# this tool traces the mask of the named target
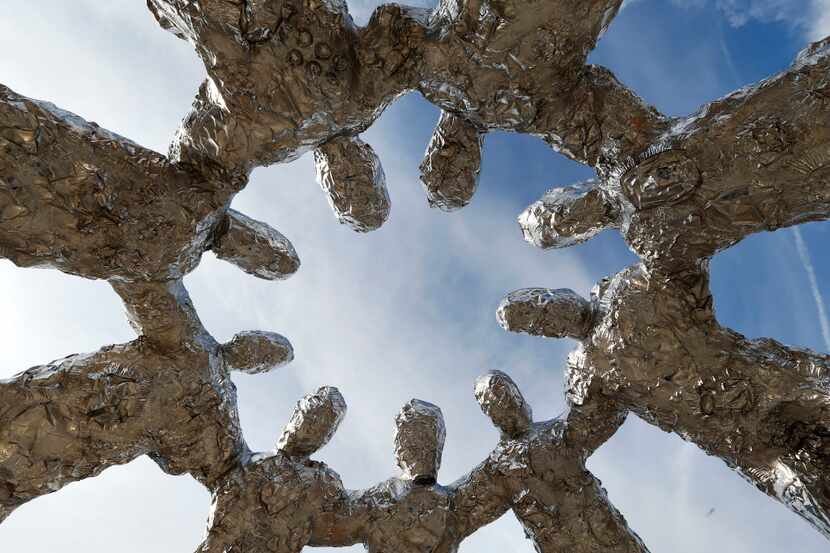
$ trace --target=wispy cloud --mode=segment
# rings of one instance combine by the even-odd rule
[[[798,254],[805,270],[816,306],[817,312],[817,316],[826,350],[830,352],[830,321],[828,317],[823,297],[818,282],[815,269],[811,259],[810,254],[799,227],[792,227],[792,233]]]
[[[830,0],[669,0],[676,6],[688,9],[697,9],[713,7],[719,10],[730,25],[734,27],[741,27],[753,21],[764,22],[780,22],[800,31],[806,39],[812,41],[820,39],[830,34]],[[646,2],[650,0],[626,0],[623,7]]]
[[[809,0],[715,0],[716,5],[724,14],[731,25],[736,26],[742,26],[752,20],[767,21],[789,21],[800,23],[804,15],[804,9],[808,7]],[[672,0],[679,4],[699,4],[704,0]]]
[[[830,0],[812,0],[810,19],[810,24],[808,28],[808,36],[810,40],[819,40],[830,35]]]

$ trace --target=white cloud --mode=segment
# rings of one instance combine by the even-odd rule
[[[812,7],[808,35],[809,39],[814,41],[822,39],[830,35],[830,0],[812,0]]]
[[[799,0],[716,0],[717,7],[722,11],[729,22],[734,26],[742,26],[751,20],[768,21],[800,21],[804,14],[800,13],[799,4],[804,3]],[[688,0],[674,0],[681,4],[688,2]]]
[[[721,11],[728,23],[734,27],[740,27],[752,21],[765,22],[781,22],[801,31],[806,40],[814,41],[826,37],[830,32],[830,0],[670,0],[676,6],[687,9],[696,8],[713,7]],[[625,0],[623,7],[641,3],[646,0]]]

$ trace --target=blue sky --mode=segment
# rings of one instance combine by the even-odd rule
[[[470,207],[451,215],[427,208],[416,170],[439,112],[414,94],[396,103],[363,137],[375,147],[384,164],[393,204],[389,223],[370,235],[359,235],[336,223],[316,182],[309,156],[289,165],[256,170],[247,189],[234,202],[234,207],[279,229],[294,242],[304,266],[286,282],[262,282],[208,256],[186,282],[204,323],[220,341],[243,329],[276,330],[293,340],[297,361],[269,375],[238,377],[240,409],[247,440],[256,450],[272,448],[298,397],[322,384],[338,385],[350,408],[336,439],[317,456],[337,469],[349,487],[364,487],[394,474],[392,420],[399,407],[413,396],[441,405],[449,428],[440,481],[449,483],[481,461],[498,438],[471,396],[474,377],[493,367],[508,371],[525,391],[539,420],[563,411],[562,368],[573,343],[503,333],[494,320],[495,307],[506,292],[526,286],[570,287],[586,295],[593,283],[636,260],[613,231],[568,251],[542,252],[524,243],[514,218],[548,188],[590,177],[592,171],[561,158],[532,137],[504,134],[487,136],[480,190]],[[5,0],[0,31],[0,81],[25,95],[46,99],[156,150],[164,151],[205,73],[188,45],[159,29],[140,0]],[[628,3],[592,56],[659,109],[676,116],[786,67],[809,39],[830,31],[827,0],[637,0]],[[603,481],[612,500],[654,552],[819,553],[828,543],[806,524],[695,447],[632,418],[590,461],[589,466]],[[208,494],[188,477],[167,477],[144,458],[25,505],[0,528],[0,550],[33,553],[192,552],[201,539],[209,505]],[[829,224],[801,226],[802,250],[792,229],[752,237],[713,260],[713,286],[719,320],[751,337],[770,336],[786,343],[828,352],[815,297],[830,298]],[[117,297],[107,285],[48,271],[18,269],[0,260],[0,329],[7,347],[0,349],[0,378],[65,355],[133,339]],[[463,543],[461,552],[533,551],[510,514]],[[365,20],[374,2],[349,2],[358,20]]]

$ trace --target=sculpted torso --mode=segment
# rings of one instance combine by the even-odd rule
[[[226,476],[213,494],[215,503],[208,538],[199,549],[199,553],[222,553],[236,549],[253,553],[299,553],[311,538],[313,519],[316,513],[329,511],[334,503],[342,498],[343,489],[338,475],[323,464],[313,461],[297,462],[278,452],[270,455],[258,454]]]
[[[369,518],[369,529],[365,543],[368,553],[431,553],[435,551],[444,536],[447,526],[450,507],[450,496],[447,490],[438,484],[427,486],[419,486],[410,481],[393,478],[367,491],[361,500],[369,500],[373,504]]]
[[[592,333],[571,357],[569,392],[574,401],[581,402],[591,378],[600,379],[603,393],[618,399],[629,409],[667,430],[676,430],[709,451],[728,458],[741,466],[764,465],[783,452],[777,448],[785,446],[781,430],[790,435],[799,426],[823,425],[830,422],[830,358],[785,347],[771,340],[750,340],[718,324],[714,317],[712,299],[703,275],[695,286],[684,287],[647,277],[642,268],[632,268],[618,275],[601,288],[597,304],[598,319]],[[767,446],[759,451],[758,444]]]

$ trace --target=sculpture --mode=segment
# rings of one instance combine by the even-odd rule
[[[21,267],[48,267],[88,278],[106,279],[123,299],[139,339],[31,369],[0,384],[0,521],[26,501],[146,453],[170,474],[188,473],[214,492],[216,508],[204,552],[235,546],[272,551],[297,551],[305,545],[367,544],[370,551],[454,551],[463,538],[512,508],[540,550],[646,551],[584,465],[586,457],[614,432],[627,411],[690,440],[725,462],[830,537],[829,357],[763,340],[750,341],[716,323],[708,287],[708,259],[752,233],[830,218],[830,135],[827,129],[830,38],[807,47],[788,71],[708,105],[691,117],[670,119],[646,104],[604,68],[585,64],[588,55],[618,12],[623,0],[441,0],[434,10],[388,5],[377,8],[365,28],[353,24],[344,0],[147,0],[161,27],[192,43],[209,73],[165,158],[46,102],[31,100],[0,85],[0,255]],[[451,211],[470,203],[476,188],[485,134],[494,129],[534,134],[555,150],[596,170],[596,180],[551,191],[518,218],[526,239],[541,247],[565,247],[588,239],[604,228],[618,228],[642,262],[598,286],[592,304],[568,291],[536,289],[512,293],[499,309],[499,320],[510,330],[583,341],[569,362],[568,396],[573,408],[565,418],[533,424],[529,408],[508,376],[494,372],[480,380],[476,397],[504,435],[490,458],[449,487],[437,483],[444,432],[440,408],[414,399],[399,413],[396,451],[402,475],[364,491],[348,492],[330,469],[307,458],[333,434],[346,407],[336,390],[325,388],[303,400],[275,455],[251,455],[241,433],[230,369],[258,373],[290,361],[294,352],[286,339],[270,332],[244,332],[220,346],[202,326],[181,282],[207,250],[262,279],[283,279],[298,270],[300,260],[286,237],[229,207],[255,167],[290,161],[312,151],[321,185],[339,220],[361,233],[378,229],[391,212],[381,160],[359,137],[398,96],[415,90],[443,110],[421,167],[426,197],[432,206]],[[288,509],[286,500],[307,498],[303,509]],[[306,427],[311,412],[320,414],[320,427]],[[550,515],[554,503],[567,518]]]
[[[802,51],[789,69],[754,86],[747,87],[706,106],[693,115],[673,121],[671,129],[656,137],[650,147],[631,157],[620,157],[615,165],[599,170],[601,180],[553,190],[522,213],[519,220],[526,239],[541,248],[570,246],[590,238],[605,227],[618,228],[633,251],[638,254],[649,269],[670,275],[700,267],[714,254],[739,242],[749,234],[830,218],[830,190],[827,185],[830,159],[830,136],[825,126],[813,124],[829,114],[827,73],[830,68],[830,40],[816,43]]]
[[[34,367],[0,383],[0,520],[7,517],[18,506],[38,496],[56,491],[72,481],[94,476],[111,465],[126,463],[146,453],[168,474],[188,473],[209,487],[246,452],[236,411],[235,390],[228,371],[262,372],[289,362],[293,357],[292,347],[281,335],[259,332],[239,333],[228,343],[220,346],[202,326],[180,280],[166,284],[136,284],[114,286],[126,302],[141,337],[129,343],[105,347],[93,354],[71,356],[44,366]]]
[[[336,388],[324,387],[300,400],[273,453],[244,454],[238,462],[212,489],[213,503],[207,536],[197,552],[204,553],[220,553],[237,550],[253,553],[278,552],[300,552],[309,541],[316,516],[331,510],[344,493],[339,476],[323,463],[312,461],[308,458],[330,440],[345,415],[347,405]]]
[[[648,551],[638,536],[629,529],[624,518],[610,503],[600,481],[585,468],[586,459],[618,429],[625,417],[609,403],[591,412],[586,408],[575,408],[565,417],[542,422],[533,422],[531,409],[510,377],[497,370],[481,376],[476,382],[475,395],[483,411],[501,431],[501,441],[485,462],[473,472],[468,482],[477,482],[480,490],[463,500],[474,510],[475,505],[492,501],[489,497],[499,497],[508,503],[540,553],[550,553],[559,551],[641,553]]]
[[[3,130],[0,161],[0,230],[0,254],[22,267],[53,267],[66,273],[121,282],[140,281],[168,281],[182,278],[196,267],[206,249],[264,279],[284,278],[296,271],[300,264],[291,243],[275,230],[228,208],[232,197],[245,184],[219,167],[178,164],[48,103],[30,100],[0,85],[0,126]]]
[[[640,265],[625,270],[596,287],[591,303],[569,290],[530,289],[517,291],[506,297],[498,309],[498,318],[505,329],[550,337],[572,337],[582,344],[569,358],[567,392],[569,401],[577,405],[611,402],[660,427],[700,446],[706,453],[719,457],[751,483],[798,513],[825,535],[830,536],[830,367],[830,356],[789,348],[769,339],[750,340],[716,323],[706,272],[680,279],[660,279]]]

